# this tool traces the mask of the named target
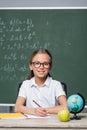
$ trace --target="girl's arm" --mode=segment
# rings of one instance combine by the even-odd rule
[[[59,110],[66,109],[68,109],[67,105],[67,101],[66,96],[62,96],[64,95],[60,96],[59,95],[58,101],[59,105],[54,107],[48,108],[46,108],[47,113],[50,114],[57,114]]]
[[[44,108],[40,107],[34,108],[25,106],[24,103],[25,105],[25,98],[20,96],[17,98],[17,100],[15,106],[14,112],[15,111],[16,112],[20,112],[24,114],[30,114],[40,116],[46,116],[47,114],[46,110]]]

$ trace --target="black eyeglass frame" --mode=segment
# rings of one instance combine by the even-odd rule
[[[44,63],[36,62],[32,62],[32,64],[33,64],[35,68],[39,68],[42,64],[43,66],[43,67],[48,69],[50,67],[51,63],[52,62],[42,62]]]

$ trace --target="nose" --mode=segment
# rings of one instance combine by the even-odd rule
[[[40,68],[44,68],[44,64],[42,64],[44,63],[40,64]]]

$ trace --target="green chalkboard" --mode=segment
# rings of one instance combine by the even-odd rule
[[[15,103],[15,101],[17,94],[18,84],[27,78],[26,77],[26,76],[29,71],[28,65],[29,61],[29,57],[32,52],[33,51],[40,48],[45,48],[49,50],[52,54],[53,56],[53,67],[51,71],[51,75],[57,80],[65,82],[67,85],[68,95],[79,92],[80,93],[85,97],[86,103],[87,105],[87,82],[86,84],[87,78],[87,10],[85,9],[36,9],[24,9],[20,10],[13,9],[15,10],[9,9],[3,9],[5,10],[0,10],[0,103]]]

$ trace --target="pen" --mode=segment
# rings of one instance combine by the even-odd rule
[[[42,107],[34,100],[33,101],[38,107]]]

